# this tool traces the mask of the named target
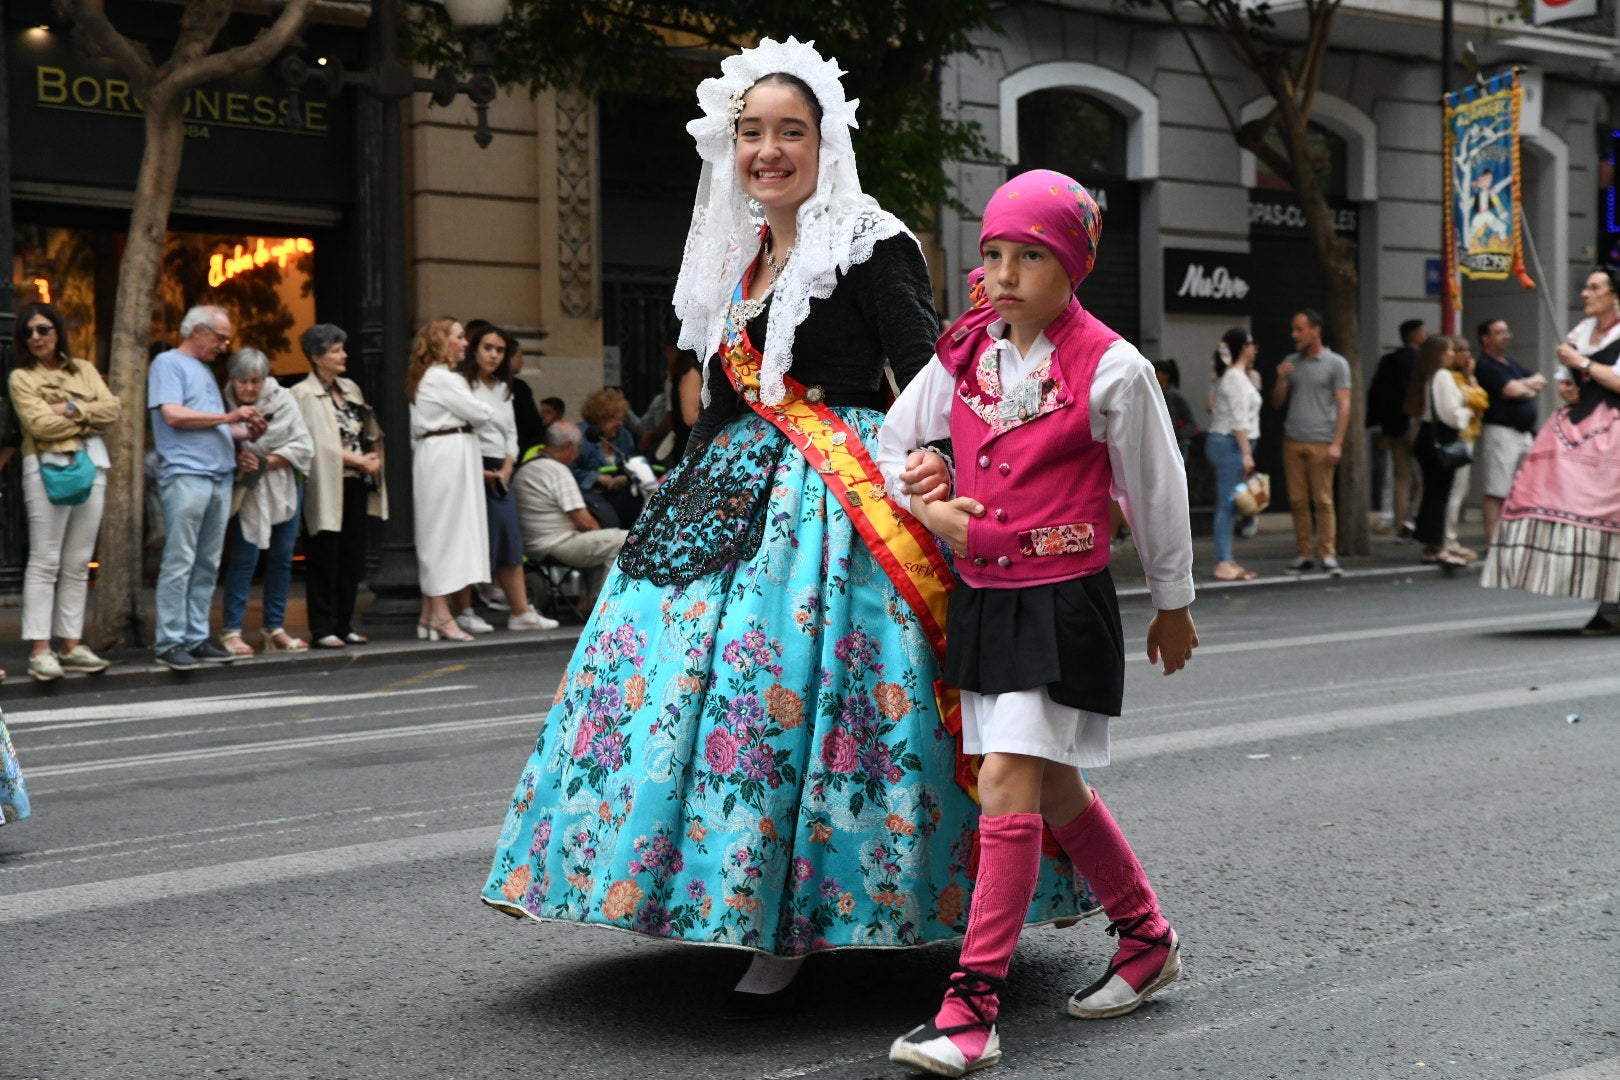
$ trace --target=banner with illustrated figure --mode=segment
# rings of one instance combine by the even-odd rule
[[[1445,96],[1445,249],[1447,283],[1458,311],[1462,308],[1459,274],[1476,279],[1502,280],[1514,275],[1525,288],[1535,287],[1525,270],[1521,230],[1521,175],[1518,126],[1522,95],[1517,70]]]

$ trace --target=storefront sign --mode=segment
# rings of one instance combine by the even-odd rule
[[[1251,289],[1250,257],[1243,253],[1167,248],[1164,252],[1164,307],[1167,312],[1244,315],[1250,310],[1246,301]]]
[[[216,252],[211,256],[207,281],[210,287],[216,288],[238,275],[263,267],[273,262],[280,268],[286,268],[288,258],[315,252],[313,241],[306,238],[286,238],[267,244],[266,238],[260,237],[246,248],[241,244],[234,245],[234,253],[230,255]]]
[[[1596,17],[1599,13],[1598,0],[1532,0],[1532,25],[1541,25],[1581,18]]]
[[[1308,235],[1308,226],[1304,209],[1292,192],[1263,189],[1251,189],[1249,201],[1249,216],[1250,232],[1274,235]],[[1359,216],[1356,207],[1346,200],[1329,198],[1329,210],[1334,231],[1341,236],[1355,238],[1359,228]]]
[[[271,73],[257,69],[189,90],[183,102],[186,138],[179,193],[343,204],[353,199],[353,136],[347,99],[328,100],[314,88],[295,100]],[[114,61],[88,59],[74,47],[67,32],[38,29],[6,35],[13,180],[120,188],[133,188],[144,148],[143,103]]]

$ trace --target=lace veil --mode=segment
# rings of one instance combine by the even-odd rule
[[[708,403],[708,367],[723,339],[731,296],[756,252],[763,212],[742,190],[736,178],[735,124],[740,96],[761,77],[776,72],[792,74],[811,87],[823,112],[817,189],[797,211],[798,234],[791,261],[773,284],[769,327],[761,374],[761,399],[768,404],[780,403],[784,395],[783,377],[791,365],[796,329],[808,313],[811,299],[831,296],[838,274],[869,259],[877,241],[902,233],[915,238],[906,226],[860,189],[851,138],[858,101],[846,100],[837,62],[823,58],[812,46],[790,37],[785,43],[768,39],[721,62],[722,76],[704,80],[697,89],[703,116],[686,125],[704,162],[673,301],[681,326],[679,345],[704,357],[704,403]]]

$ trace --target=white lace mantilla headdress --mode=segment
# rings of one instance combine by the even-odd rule
[[[823,58],[812,46],[790,37],[785,43],[768,39],[721,62],[722,76],[704,80],[697,89],[703,116],[687,125],[704,163],[673,301],[681,326],[679,346],[696,352],[705,362],[704,401],[708,401],[707,366],[722,342],[732,295],[758,248],[763,212],[742,190],[736,178],[735,128],[741,95],[767,74],[786,72],[810,86],[822,111],[817,188],[797,211],[797,237],[791,260],[772,285],[769,331],[760,376],[762,401],[777,405],[785,395],[783,377],[791,365],[796,329],[808,313],[811,299],[831,296],[838,274],[869,259],[877,241],[911,230],[860,189],[851,138],[858,102],[846,99],[837,62]]]

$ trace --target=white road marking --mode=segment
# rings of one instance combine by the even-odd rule
[[[1201,646],[1193,653],[1194,659],[1209,655],[1274,650],[1284,648],[1327,645],[1399,637],[1419,638],[1424,635],[1457,631],[1480,631],[1505,627],[1553,623],[1570,623],[1571,615],[1567,612],[1546,612],[1542,613],[1490,618],[1465,618],[1415,624],[1397,624],[1342,631],[1235,642],[1220,642]],[[1139,651],[1127,653],[1127,661],[1148,662],[1145,654]]]
[[[124,908],[131,904],[191,896],[223,889],[239,891],[255,886],[357,870],[374,866],[459,857],[481,852],[492,857],[499,831],[499,825],[481,827],[198,867],[25,892],[6,896],[0,915],[0,924],[115,908]]]
[[[1620,1080],[1620,1058],[1611,1058],[1551,1074],[1545,1074],[1535,1080]]]
[[[165,766],[230,757],[313,749],[371,741],[438,735],[462,734],[492,728],[518,724],[533,725],[536,731],[544,716],[539,714],[525,713],[497,717],[356,731],[197,749],[28,768],[25,775],[30,781],[60,776],[152,766]]]
[[[1114,740],[1111,757],[1113,764],[1163,754],[1217,748],[1276,739],[1283,739],[1474,713],[1489,714],[1511,709],[1591,698],[1615,699],[1620,693],[1620,675],[1601,678],[1559,682],[1534,691],[1526,687],[1505,689],[1501,688],[1472,693],[1367,706]]]
[[[290,695],[275,691],[251,694],[172,699],[109,705],[83,706],[52,709],[8,711],[5,718],[8,726],[59,723],[64,731],[73,726],[87,726],[84,722],[100,723],[111,722],[117,723],[169,719],[200,715],[237,714],[248,711],[301,708],[316,705],[363,701],[374,702],[398,696],[476,690],[475,686],[459,685],[410,688],[383,694],[372,692],[318,695]]]

